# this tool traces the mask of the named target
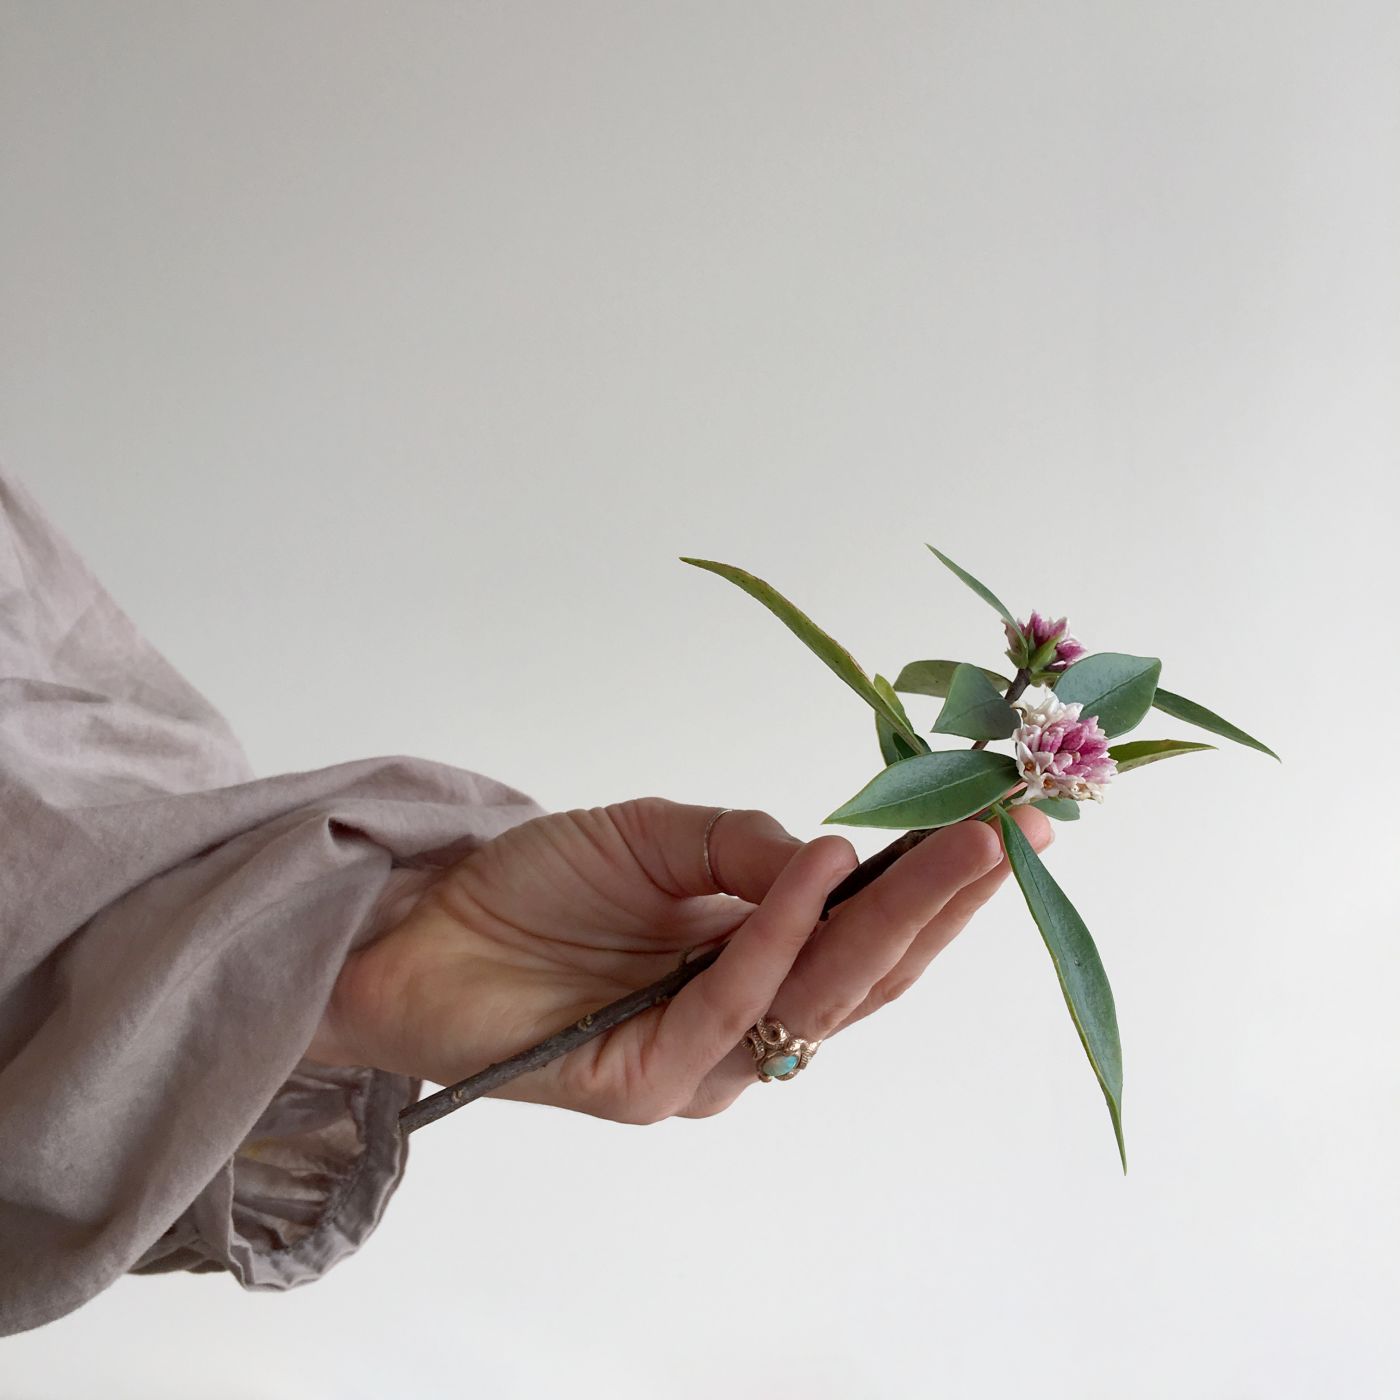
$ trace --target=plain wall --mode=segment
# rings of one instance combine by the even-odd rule
[[[0,11],[0,449],[151,639],[229,716],[262,776],[394,752],[427,756],[507,780],[554,810],[645,795],[770,810],[805,839],[880,766],[869,712],[756,603],[678,555],[730,561],[768,578],[879,672],[928,655],[998,663],[1000,624],[927,553],[937,544],[1018,608],[1064,613],[1091,648],[1161,655],[1164,681],[1261,735],[1285,763],[1234,746],[1127,774],[1046,856],[1095,933],[1116,994],[1125,1055],[1127,1177],[1043,945],[1012,883],[897,1004],[832,1041],[798,1081],[754,1088],[719,1118],[633,1128],[513,1102],[479,1104],[415,1136],[405,1181],[365,1249],[315,1284],[286,1294],[244,1293],[225,1276],[126,1278],[73,1316],[0,1347],[3,1400],[610,1396],[1003,1397],[1072,1400],[1382,1397],[1400,1392],[1400,1056],[1393,722],[1400,359],[1400,9],[1376,3],[351,3],[6,3]],[[1208,737],[1156,715],[1134,737]],[[863,855],[887,837],[850,832]]]

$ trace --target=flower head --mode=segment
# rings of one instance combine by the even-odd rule
[[[1033,610],[1028,622],[1004,622],[1004,629],[1009,643],[1006,655],[1015,665],[1037,672],[1059,673],[1086,654],[1086,648],[1067,631],[1067,617],[1052,622]]]
[[[1108,742],[1095,715],[1081,720],[1081,702],[1062,703],[1047,689],[1042,698],[1032,702],[1020,699],[1013,703],[1022,716],[1022,725],[1013,733],[1017,766],[1028,787],[1013,800],[1013,805],[1049,798],[1102,801],[1103,787],[1116,773],[1116,760],[1107,752]]]

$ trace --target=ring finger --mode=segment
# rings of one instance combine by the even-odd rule
[[[940,829],[833,913],[825,925],[812,934],[774,997],[767,1018],[781,1021],[791,1034],[812,1041],[831,1035],[868,996],[872,987],[896,966],[914,940],[960,890],[996,867],[1002,855],[998,838],[985,823],[968,821]],[[724,1107],[756,1079],[752,1054],[740,1043],[709,1075],[695,1116]]]
[[[983,905],[987,903],[1010,875],[1009,863],[1004,854],[997,865],[958,891],[928,925],[918,933],[896,966],[872,987],[865,1000],[844,1018],[837,1031],[887,1005],[915,983],[933,960],[967,924]],[[1012,818],[1022,830],[1036,852],[1042,852],[1054,839],[1053,825],[1044,815],[1024,804],[1013,809]]]

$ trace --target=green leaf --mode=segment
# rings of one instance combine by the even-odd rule
[[[877,737],[883,759],[887,764],[930,751],[927,743],[920,736],[917,749],[897,732],[883,714],[877,711],[875,715]],[[876,673],[873,677],[873,685],[888,705],[907,720],[902,702],[885,677]]]
[[[1079,820],[1080,814],[1080,803],[1072,798],[1047,798],[1033,801],[1029,805],[1037,808],[1056,820],[1065,821]]]
[[[952,734],[976,740],[1004,739],[1010,736],[1020,724],[1020,716],[994,687],[980,668],[962,663],[955,668],[948,690],[948,694],[932,732]]]
[[[919,755],[890,764],[856,795],[823,820],[827,823],[895,829],[934,828],[967,818],[1010,791],[1022,781],[1014,760],[1008,756],[980,750],[956,750]]]
[[[917,751],[895,732],[883,715],[877,712],[875,716],[877,738],[882,758],[887,765],[917,755]]]
[[[938,697],[946,697],[954,673],[959,666],[965,664],[949,660],[922,660],[909,663],[901,670],[894,683],[894,690]],[[1010,679],[986,668],[978,668],[991,684],[1003,693],[1011,684]]]
[[[1264,744],[1204,707],[1182,696],[1163,690],[1159,687],[1156,691],[1152,705],[1164,713],[1260,751],[1281,761],[1276,753]]]
[[[1015,627],[1017,622],[1003,603],[983,584],[931,545],[926,545],[936,557],[980,597],[997,611],[1003,619]]]
[[[996,811],[1010,865],[1051,956],[1069,1011],[1107,1102],[1124,1171],[1126,1160],[1121,1120],[1122,1056],[1113,997],[1100,957],[1087,927],[1006,809],[999,805]]]
[[[1138,724],[1151,706],[1161,667],[1160,659],[1106,652],[1091,655],[1076,662],[1062,673],[1054,688],[1054,695],[1064,703],[1082,702],[1081,718],[1096,716],[1105,735],[1111,737],[1129,731]]]
[[[883,714],[893,729],[915,747],[922,743],[921,737],[912,728],[902,710],[892,709],[851,654],[765,581],[735,566],[682,556],[682,561],[710,571],[730,580],[768,608],[834,672],[879,714]]]
[[[1215,745],[1166,739],[1133,741],[1108,747],[1108,754],[1115,759],[1119,773],[1180,754],[1215,749]]]

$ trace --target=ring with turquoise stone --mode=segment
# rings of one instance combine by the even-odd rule
[[[821,1040],[808,1041],[791,1035],[780,1022],[761,1017],[746,1034],[744,1044],[754,1056],[757,1077],[764,1083],[775,1079],[789,1080],[806,1067],[821,1044]]]

